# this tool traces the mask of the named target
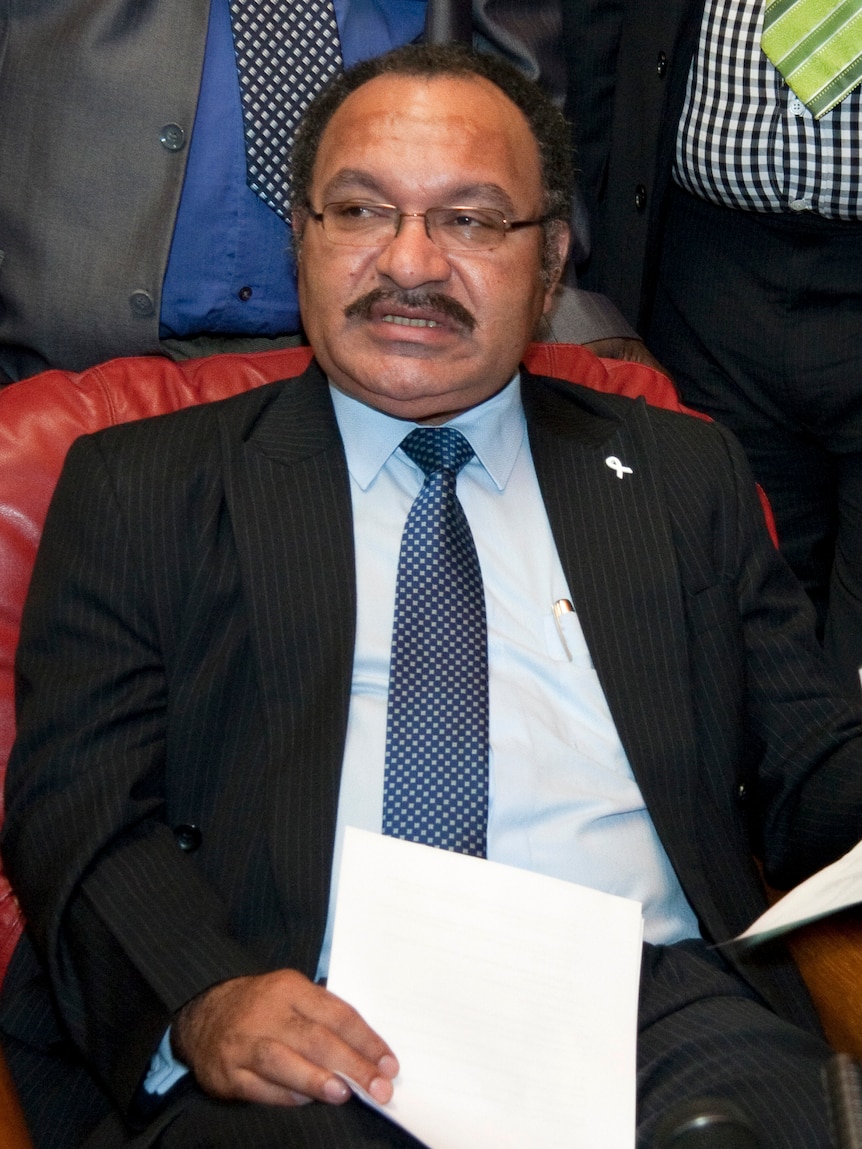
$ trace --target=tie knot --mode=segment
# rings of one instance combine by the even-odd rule
[[[425,427],[415,429],[402,441],[401,446],[404,451],[424,472],[428,476],[439,470],[449,470],[456,474],[474,456],[474,451],[465,437],[457,429],[442,427]]]

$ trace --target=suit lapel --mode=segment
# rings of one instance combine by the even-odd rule
[[[324,928],[348,706],[355,631],[354,551],[347,468],[326,381],[314,363],[299,380],[289,380],[240,435],[228,430],[225,445],[227,495],[249,613],[249,625],[269,748],[269,838],[274,875],[285,909],[291,948],[301,966],[313,972]]]
[[[675,549],[645,403],[630,404],[622,418],[618,402],[611,407],[600,397],[554,381],[536,380],[522,373],[524,399],[535,466],[560,556],[581,624],[616,726],[656,828],[681,879],[701,872],[695,844],[687,832],[695,803],[696,755],[684,606]],[[689,889],[686,893],[697,903],[703,892]]]

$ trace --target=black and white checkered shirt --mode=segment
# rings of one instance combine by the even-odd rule
[[[862,220],[862,88],[858,88],[818,122],[790,90],[760,48],[763,0],[707,0],[697,53],[689,75],[687,97],[678,132],[675,171],[676,182],[691,193],[721,205],[763,212],[812,211],[829,218]]]

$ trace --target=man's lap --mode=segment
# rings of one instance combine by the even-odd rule
[[[776,1017],[714,951],[699,941],[668,947],[645,946],[640,1007],[638,1061],[638,1147],[649,1149],[658,1122],[682,1103],[706,1096],[730,1099],[746,1115],[767,1149],[827,1149],[831,1144],[821,1070],[832,1053],[824,1041]],[[178,1112],[156,1139],[146,1141],[166,1149],[291,1149],[422,1149],[418,1141],[355,1100],[340,1108],[314,1104],[292,1110],[218,1102],[194,1091],[179,1103]],[[144,1142],[115,1140],[106,1128],[87,1145],[104,1147],[135,1146]]]

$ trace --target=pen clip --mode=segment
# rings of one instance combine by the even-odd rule
[[[574,613],[574,609],[571,602],[566,599],[559,599],[553,605],[553,612],[556,628],[564,651],[568,660],[572,661],[572,655],[564,634],[561,619],[563,614]]]

